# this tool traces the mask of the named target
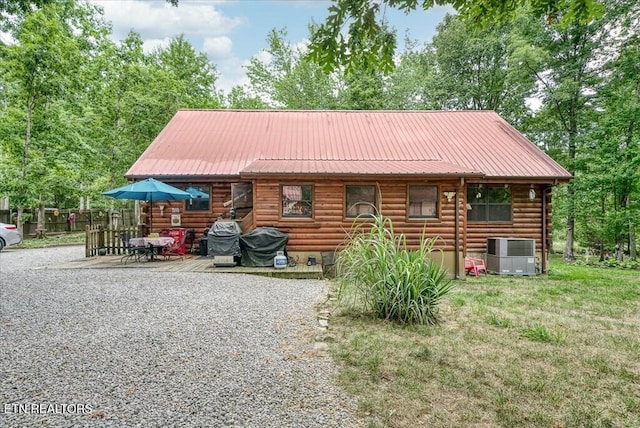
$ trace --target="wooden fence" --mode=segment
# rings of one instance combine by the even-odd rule
[[[85,226],[85,253],[86,257],[92,257],[98,255],[123,255],[126,253],[129,239],[143,236],[141,232],[135,227],[131,226],[125,226],[115,227],[99,225]]]
[[[82,210],[76,209],[67,209],[45,208],[45,216],[43,220],[45,230],[47,234],[60,234],[67,233],[82,232],[87,226],[108,225],[111,213],[107,210],[99,209]],[[37,209],[25,209],[23,215],[23,238],[37,235]],[[117,210],[118,220],[118,224],[124,226],[131,226],[138,223],[133,209],[125,209]],[[17,212],[14,208],[13,210],[0,210],[0,222],[14,224],[16,220]]]

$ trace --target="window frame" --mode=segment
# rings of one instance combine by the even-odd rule
[[[374,217],[380,210],[379,197],[379,193],[376,184],[362,183],[354,184],[350,184],[348,183],[343,185],[343,219],[351,221],[358,219],[370,219]],[[349,215],[349,208],[347,205],[348,201],[347,194],[347,189],[350,187],[369,187],[373,189],[373,201],[374,213],[364,213],[353,215]],[[351,206],[355,206],[361,203],[365,204],[370,203],[367,201],[359,201]]]
[[[479,207],[483,207],[485,211],[485,215],[483,219],[469,219],[469,214],[467,211],[467,219],[469,223],[500,223],[504,224],[513,222],[513,186],[509,184],[496,184],[470,183],[467,186],[467,202],[469,207],[473,210]],[[504,189],[509,188],[509,203],[491,201],[490,199],[491,191],[488,189]],[[491,217],[491,207],[505,207],[508,205],[509,219],[495,219]],[[471,201],[476,198],[473,192],[480,189],[487,194],[481,199],[487,199],[480,203]]]
[[[281,183],[279,186],[279,218],[286,221],[293,220],[313,220],[315,217],[315,185],[312,183]],[[284,187],[288,186],[310,187],[311,191],[310,202],[311,206],[309,215],[285,215],[284,210]],[[304,202],[304,199],[301,201]]]
[[[441,186],[437,184],[421,183],[408,183],[406,189],[406,221],[439,221],[441,216],[441,205],[442,207],[440,191],[441,193]],[[411,201],[410,197],[411,193],[411,187],[424,187],[435,188],[435,194],[436,198],[435,203],[435,212],[433,216],[412,216],[410,213]]]
[[[209,199],[199,199],[197,198],[184,200],[184,212],[211,212],[212,208],[211,202],[212,198],[212,186],[208,184],[187,184],[182,187],[181,191],[191,187],[209,195]],[[194,208],[194,202],[198,202],[200,204],[206,203],[207,207],[205,208]]]

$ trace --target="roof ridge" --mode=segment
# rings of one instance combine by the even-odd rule
[[[273,157],[265,157],[259,156],[254,159],[254,161],[283,161],[294,162],[298,161],[305,162],[303,161],[324,162],[350,162],[348,163],[357,162],[387,162],[391,161],[396,162],[443,162],[443,159],[439,158],[426,158],[404,159],[384,159],[380,158],[372,159],[342,159],[320,158],[295,158]]]
[[[470,113],[484,114],[489,113],[497,114],[496,110],[478,110],[474,109],[456,110],[375,110],[360,110],[338,109],[318,109],[314,110],[294,109],[226,109],[220,108],[216,109],[200,108],[182,108],[177,111],[194,112],[226,112],[265,113],[354,113],[358,114],[371,113],[378,113],[383,114],[394,113],[411,114],[409,113],[430,114],[447,114]]]

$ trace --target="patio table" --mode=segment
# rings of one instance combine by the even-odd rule
[[[154,261],[157,253],[158,249],[172,245],[175,241],[173,237],[157,237],[153,238],[147,237],[143,237],[139,238],[131,238],[129,241],[129,245],[138,247],[143,246],[148,246],[150,249],[150,261]]]

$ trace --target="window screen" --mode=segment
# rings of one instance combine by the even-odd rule
[[[487,186],[471,185],[467,187],[468,193],[467,200],[470,205],[470,209],[467,214],[469,221],[479,221],[496,222],[511,221],[512,211],[512,205],[511,188],[508,186]]]

